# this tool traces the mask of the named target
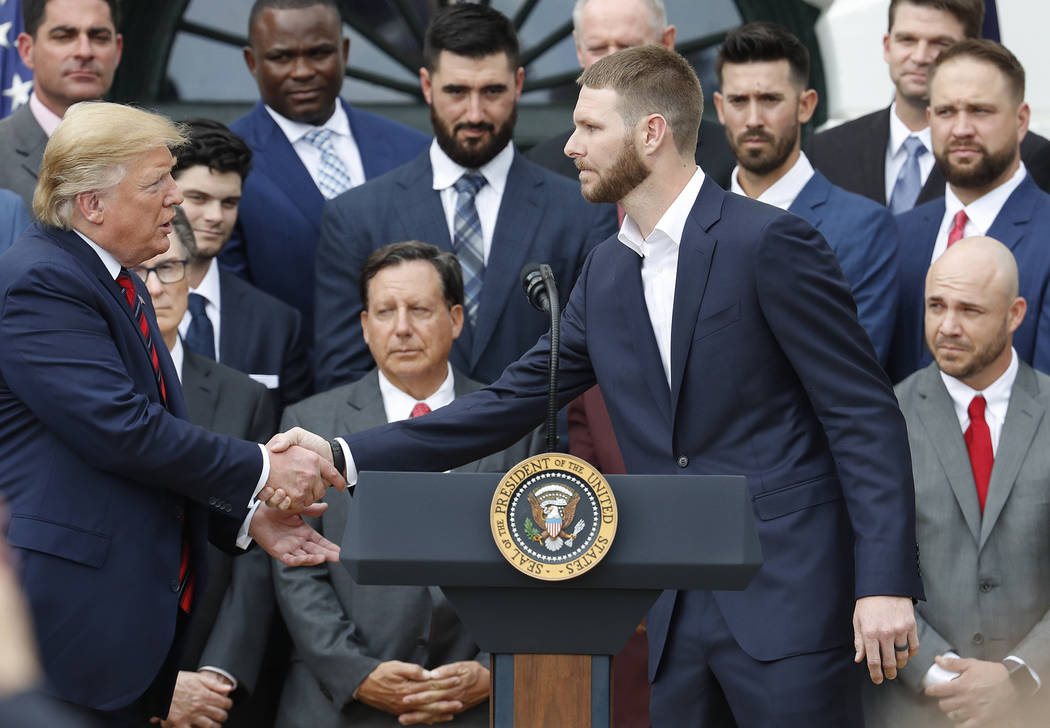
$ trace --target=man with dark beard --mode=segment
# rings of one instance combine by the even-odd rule
[[[323,390],[360,378],[375,365],[361,334],[361,301],[355,284],[362,264],[373,250],[397,240],[419,239],[455,253],[463,268],[465,291],[465,322],[450,358],[453,365],[473,379],[487,383],[499,377],[505,366],[525,352],[548,327],[546,318],[534,312],[520,292],[518,277],[524,263],[549,262],[564,296],[570,291],[590,249],[616,230],[615,207],[590,205],[580,198],[579,184],[537,166],[518,154],[511,141],[524,75],[513,25],[505,16],[487,6],[463,3],[437,11],[426,33],[420,77],[422,92],[431,109],[435,140],[428,150],[414,160],[329,202],[324,211],[317,257],[315,355],[318,389]]]
[[[897,217],[900,240],[900,287],[897,316],[887,371],[895,383],[932,361],[923,339],[923,282],[930,264],[958,239],[984,234],[1004,242],[1018,261],[1020,295],[1028,301],[1028,313],[1015,333],[1013,343],[1019,357],[1040,371],[1050,371],[1050,297],[1045,289],[1050,278],[1050,196],[1039,189],[1020,158],[1020,144],[1028,129],[1030,110],[1024,99],[1025,71],[1015,56],[1003,46],[990,40],[964,40],[940,54],[929,70],[930,104],[927,110],[937,166],[947,181],[944,199],[936,199]]]
[[[1009,250],[995,239],[978,237],[960,240],[933,263],[925,279],[925,336],[935,362],[905,379],[895,390],[908,427],[916,499],[917,537],[924,569],[927,600],[915,606],[921,644],[913,662],[895,683],[863,695],[867,728],[931,728],[1045,725],[1050,705],[1050,691],[1039,685],[1050,676],[1050,552],[1044,546],[1050,537],[1046,506],[1050,489],[1050,423],[1047,408],[1050,379],[1020,361],[1010,342],[1026,314],[1026,301],[1018,295],[1018,267]]]
[[[730,190],[789,211],[806,219],[823,235],[835,253],[856,302],[859,320],[871,339],[881,364],[885,364],[896,311],[897,283],[897,235],[893,216],[883,206],[831,184],[819,171],[815,171],[800,148],[801,126],[810,120],[818,102],[817,92],[808,87],[810,63],[807,49],[790,31],[774,23],[750,23],[728,33],[715,63],[722,91],[714,93],[714,103],[738,165],[731,176]]]

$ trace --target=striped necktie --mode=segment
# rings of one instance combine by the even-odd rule
[[[132,311],[133,317],[144,339],[149,354],[155,377],[163,403],[167,405],[167,397],[165,385],[161,372],[156,348],[152,339],[145,313],[143,302],[136,291],[128,270],[122,269],[118,275],[116,280],[123,290],[126,301]]]
[[[333,131],[323,128],[316,128],[307,132],[302,138],[321,152],[321,163],[318,176],[318,186],[323,196],[327,199],[332,199],[351,187],[352,183],[348,169],[336,153],[332,139]]]
[[[461,265],[463,274],[466,313],[472,327],[476,326],[477,317],[485,268],[484,257],[484,245],[481,227],[475,203],[476,194],[486,183],[484,176],[476,172],[467,172],[453,184],[457,194],[453,227],[454,233],[452,245]]]

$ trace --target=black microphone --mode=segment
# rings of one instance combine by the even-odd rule
[[[520,276],[523,289],[531,305],[541,312],[550,312],[550,301],[546,286],[543,279],[541,263],[528,263],[522,268]]]

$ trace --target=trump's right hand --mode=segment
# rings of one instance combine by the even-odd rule
[[[336,471],[329,459],[305,447],[294,445],[281,450],[270,449],[270,472],[266,483],[257,495],[258,499],[271,507],[295,513],[301,512],[308,506],[322,498],[328,485],[345,490],[346,482],[342,474]],[[324,440],[315,435],[311,435],[319,440]]]

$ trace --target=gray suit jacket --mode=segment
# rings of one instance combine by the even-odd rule
[[[951,726],[932,699],[921,694],[921,681],[937,656],[951,650],[966,658],[997,661],[1013,654],[1026,662],[1045,683],[1036,696],[1019,701],[1021,725],[1044,725],[1050,703],[1050,623],[1050,415],[1050,378],[1021,361],[998,446],[983,516],[980,511],[968,455],[957,416],[935,363],[911,375],[897,386],[896,393],[907,422],[915,484],[918,544],[927,600],[916,605],[920,650],[896,680],[877,687],[867,684],[865,698],[866,726],[901,728]]]
[[[12,190],[21,196],[30,210],[44,151],[48,138],[33,116],[28,104],[22,106],[9,116],[0,121],[0,187]]]
[[[276,725],[280,727],[326,728],[398,726],[396,717],[356,701],[351,697],[361,681],[382,661],[397,660],[419,664],[428,669],[459,660],[484,659],[438,588],[411,586],[365,586],[356,584],[342,564],[289,568],[274,562],[274,580],[278,601],[293,641],[293,660],[282,697]],[[296,425],[327,437],[358,432],[387,422],[375,368],[361,380],[307,399],[287,409],[282,420],[282,431]],[[457,470],[480,472],[504,472],[519,461],[541,449],[539,436],[534,436]],[[343,492],[331,491],[326,499],[330,509],[322,516],[319,531],[336,540],[342,537],[350,500]],[[452,725],[488,726],[488,706],[486,702],[457,717]],[[481,385],[455,372],[455,388],[457,397],[481,389]]]

